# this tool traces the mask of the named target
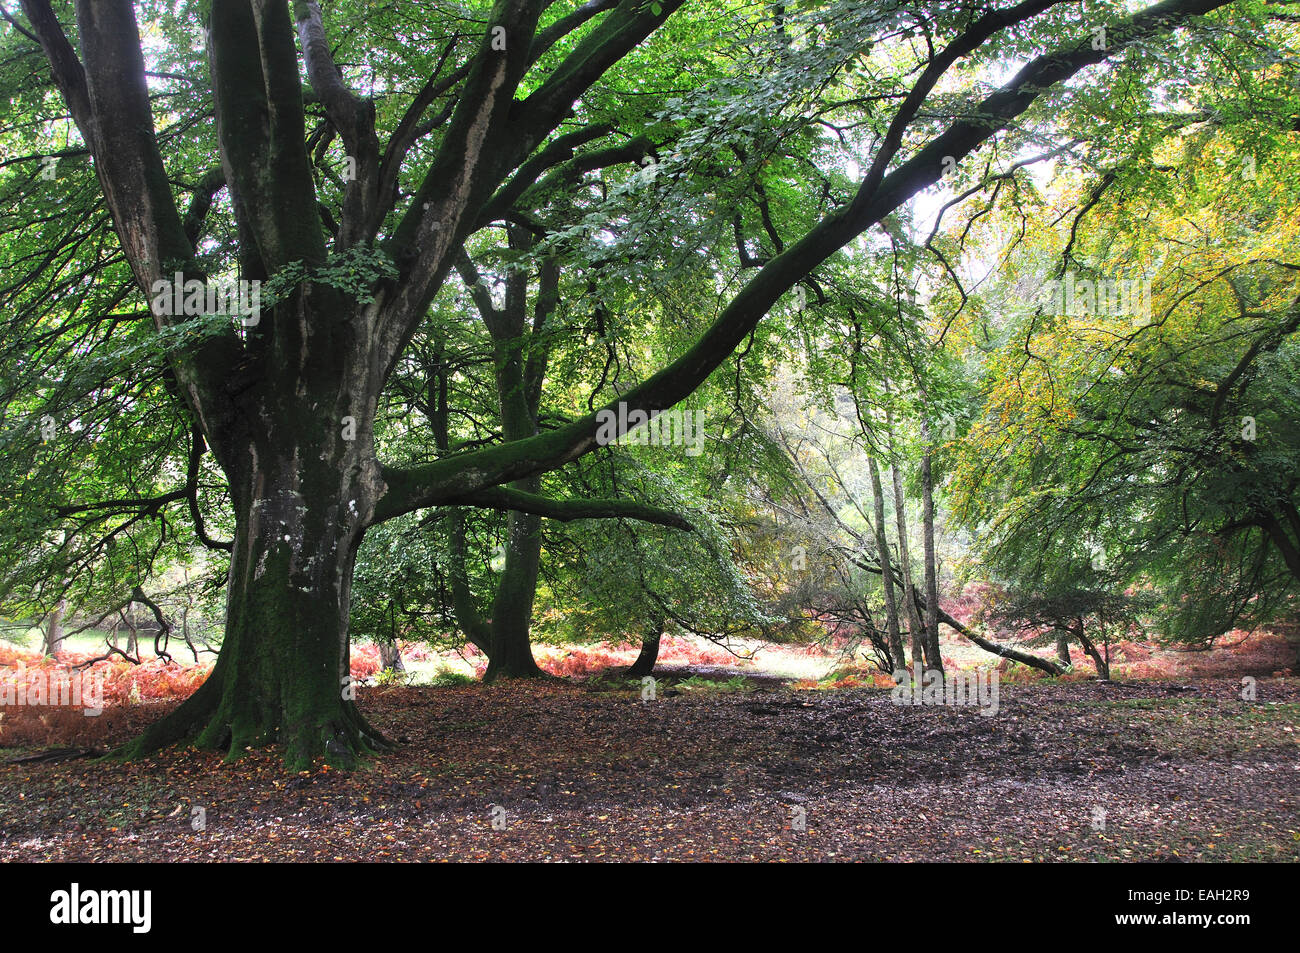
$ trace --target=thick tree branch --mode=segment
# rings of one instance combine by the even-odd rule
[[[532,95],[520,103],[513,98],[520,81],[538,54],[539,45],[554,41],[544,34],[538,44],[534,34],[544,2],[502,0],[497,5],[439,152],[393,237],[391,248],[406,280],[392,300],[386,303],[382,320],[382,368],[391,368],[450,268],[453,251],[477,225],[479,212],[507,173],[533,152],[565,119],[580,96],[612,66],[643,42],[685,0],[664,0],[653,5],[642,0],[623,0],[606,14]],[[578,11],[585,20],[605,9],[605,4],[595,4]],[[496,43],[503,30],[506,41],[502,50]]]
[[[52,74],[86,143],[93,151],[95,147],[92,112],[84,69],[51,8],[49,0],[21,0],[22,9],[33,27],[52,70]]]
[[[613,499],[569,499],[559,500],[507,487],[493,487],[451,502],[452,505],[528,513],[563,522],[585,519],[614,518],[628,518],[690,531],[695,528],[688,520],[676,512],[631,500]]]
[[[1300,329],[1300,297],[1292,303],[1286,322],[1253,342],[1231,370],[1220,383],[1216,389],[1210,414],[1209,425],[1212,429],[1217,427],[1229,394],[1234,385],[1242,378],[1261,354],[1275,351],[1286,338]]]
[[[407,108],[391,135],[380,164],[379,181],[379,207],[385,214],[390,210],[397,197],[397,184],[402,164],[411,148],[430,125],[420,123],[424,113],[435,100],[468,74],[470,65],[466,63],[439,81],[442,69],[456,48],[457,40],[453,39],[446,44],[432,73]]]
[[[992,654],[1012,660],[1054,676],[1064,675],[1065,670],[1054,661],[985,638],[961,623],[940,607],[937,612],[938,620],[952,628],[977,646]],[[926,606],[919,593],[914,590],[918,611],[924,616]]]
[[[342,216],[337,237],[337,248],[341,250],[373,235],[380,225],[385,211],[380,208],[381,165],[373,103],[359,98],[348,89],[334,60],[325,31],[318,3],[313,0],[294,0],[294,11],[309,80],[329,118],[343,139],[350,166]]]
[[[519,154],[526,155],[559,125],[577,99],[612,66],[638,46],[683,4],[685,0],[663,0],[654,4],[641,0],[621,0],[574,49],[539,88],[518,106],[513,115],[517,117],[512,124],[519,141]]]
[[[256,279],[259,269],[271,274],[293,260],[317,265],[327,258],[307,149],[297,48],[286,4],[247,0],[214,0],[210,19],[209,49],[222,160],[237,218],[251,235],[253,248],[245,249],[245,270]]]
[[[401,281],[391,300],[385,301],[379,314],[380,368],[390,369],[424,316],[424,312],[452,266],[455,251],[477,223],[477,213],[516,161],[511,159],[517,152],[507,130],[517,87],[529,64],[529,51],[539,15],[545,4],[538,0],[501,0],[475,55],[450,122],[437,153],[387,246],[401,270]],[[504,35],[504,49],[496,42]]]
[[[993,10],[985,14],[936,56],[932,57],[905,100],[898,108],[884,137],[878,147],[871,167],[864,178],[861,191],[873,192],[883,178],[886,170],[900,147],[905,133],[920,111],[927,98],[943,76],[956,62],[972,53],[991,37],[1009,26],[1026,21],[1064,0],[1024,0],[1024,2],[1005,10]]]
[[[538,32],[530,52],[530,62],[534,62],[562,38],[584,25],[597,15],[617,7],[621,0],[590,0],[546,28]]]
[[[168,264],[187,264],[194,254],[177,210],[156,139],[138,27],[131,0],[77,0],[76,12],[84,62],[83,83],[78,79],[75,57],[44,3],[25,3],[36,20],[52,69],[78,124],[86,122],[87,140],[95,156],[95,168],[124,251],[140,288],[146,293]]]

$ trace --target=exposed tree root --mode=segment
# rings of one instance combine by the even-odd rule
[[[353,769],[365,759],[391,749],[393,745],[364,719],[354,702],[341,700],[292,722],[281,713],[268,712],[247,700],[238,701],[231,692],[223,692],[215,674],[173,712],[153,724],[141,736],[106,755],[121,760],[141,759],[163,748],[188,742],[202,750],[225,751],[227,761],[236,761],[250,749],[279,744],[285,765],[293,770],[306,770],[319,758],[335,768]]]

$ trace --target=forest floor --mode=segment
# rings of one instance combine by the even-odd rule
[[[978,708],[896,704],[887,688],[796,689],[767,680],[701,678],[660,680],[656,699],[643,701],[637,685],[610,678],[578,682],[373,688],[360,693],[361,710],[398,746],[360,771],[286,773],[273,751],[257,751],[230,765],[214,754],[179,749],[133,764],[89,760],[0,762],[0,860],[957,860],[1294,861],[1300,858],[1300,678],[1259,677],[1254,701],[1242,701],[1239,676],[1126,682],[1058,681],[1000,685],[998,713],[985,717]],[[104,711],[105,742],[124,741],[175,703],[156,703]]]

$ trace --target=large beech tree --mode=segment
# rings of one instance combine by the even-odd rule
[[[236,528],[230,554],[226,634],[217,664],[201,689],[130,748],[134,754],[185,739],[238,754],[247,746],[278,741],[289,764],[301,765],[320,755],[342,765],[383,744],[340,689],[347,666],[350,585],[356,551],[367,527],[414,510],[445,506],[488,506],[537,515],[654,515],[632,501],[552,500],[527,489],[528,481],[597,447],[596,414],[538,433],[512,428],[506,440],[406,468],[384,465],[371,427],[381,392],[470,234],[499,217],[536,178],[612,133],[607,127],[573,125],[585,94],[684,6],[684,0],[590,0],[579,5],[533,0],[498,0],[470,54],[446,56],[393,123],[381,128],[374,102],[347,85],[318,4],[309,0],[212,0],[190,39],[205,35],[219,146],[207,196],[224,187],[236,222],[240,278],[280,281],[255,327],[204,334],[167,354],[175,389],[228,483]],[[898,70],[870,119],[871,151],[853,197],[764,259],[693,347],[620,397],[634,410],[664,410],[686,397],[732,354],[782,296],[826,259],[924,189],[1076,74],[1228,4],[1226,0],[1167,0],[1129,14],[1123,7],[1043,0],[1009,4],[857,5],[864,57],[875,37],[909,36],[920,53],[914,70]],[[118,239],[141,295],[179,271],[188,280],[208,280],[194,228],[204,209],[179,209],[151,102],[146,49],[132,0],[75,0],[75,45],[50,0],[22,0],[25,33],[38,42],[92,161]],[[351,171],[337,222],[322,214],[304,117],[303,70],[345,151]],[[957,68],[980,63],[983,48],[1027,35],[1033,39],[1013,51],[1023,64],[1000,88],[974,93],[955,110],[940,90]],[[360,292],[330,278],[329,264],[345,254],[374,263],[375,279]],[[174,332],[192,318],[144,313],[160,333]],[[419,154],[413,190],[398,185]],[[778,8],[773,29],[787,28]]]

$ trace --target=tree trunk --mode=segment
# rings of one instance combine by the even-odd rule
[[[456,618],[467,639],[487,655],[489,663],[482,680],[489,682],[502,678],[528,678],[544,674],[532,657],[530,639],[531,618],[540,561],[540,519],[513,512],[508,515],[508,543],[505,549],[505,562],[496,590],[491,618],[484,618],[469,583],[466,562],[466,523],[463,511],[452,513],[451,539],[452,566],[450,584]]]
[[[531,678],[543,675],[531,652],[530,631],[542,550],[541,517],[511,510],[508,515],[505,561],[493,600],[488,651],[489,663],[483,679],[487,684],[499,678]],[[536,406],[528,389],[519,345],[520,337],[510,337],[496,345],[496,373],[504,435],[510,440],[524,439],[536,433]],[[541,490],[541,478],[533,477],[511,483],[513,489],[535,494]]]
[[[891,657],[891,672],[906,668],[906,657],[900,629],[899,615],[894,588],[894,578],[886,530],[883,490],[877,460],[869,455],[867,461],[873,494],[875,523],[874,531],[882,577],[887,618],[887,631]]]
[[[659,618],[650,625],[643,637],[640,651],[637,658],[624,674],[628,677],[638,678],[652,675],[658,657],[664,626],[664,618]]]
[[[43,653],[47,656],[56,656],[62,649],[62,644],[65,637],[63,626],[63,618],[67,604],[66,599],[61,599],[54,607],[48,617],[46,628],[43,638]]]
[[[1101,653],[1091,639],[1087,637],[1082,619],[1080,619],[1075,633],[1086,654],[1093,660],[1099,678],[1106,681],[1110,680],[1110,674],[1108,661]]]
[[[405,668],[400,649],[395,641],[381,641],[378,645],[381,663],[381,670],[386,671],[404,672]]]
[[[559,269],[554,262],[543,263],[538,274],[531,331],[527,315],[530,281],[526,270],[515,268],[507,272],[504,307],[498,309],[480,284],[474,264],[466,258],[457,264],[494,343],[493,360],[502,432],[507,441],[525,440],[538,434],[537,420],[547,361],[547,348],[543,344],[526,355],[525,340],[538,333],[558,302]],[[542,549],[541,517],[511,510],[507,518],[506,559],[492,606],[489,664],[484,676],[485,683],[501,678],[529,678],[543,675],[531,653],[530,630]],[[533,246],[533,237],[523,228],[510,229],[509,247],[525,252]],[[541,477],[535,476],[512,482],[510,488],[535,495],[542,489]]]
[[[1072,665],[1069,644],[1069,638],[1067,633],[1063,632],[1058,634],[1056,642],[1056,652],[1059,663],[1065,668],[1069,668]]]
[[[232,760],[249,748],[279,742],[285,763],[300,770],[322,757],[335,766],[354,766],[358,757],[385,747],[382,737],[368,727],[356,708],[350,675],[348,627],[352,576],[356,554],[383,482],[371,460],[370,433],[340,433],[336,423],[350,398],[345,388],[330,395],[282,394],[280,400],[297,403],[297,444],[284,432],[260,438],[236,455],[222,454],[231,483],[236,525],[228,576],[225,638],[218,660],[205,683],[173,713],[157,722],[124,752],[129,756],[190,738],[200,747],[227,751]]]
[[[502,433],[507,441],[525,440],[538,434],[537,418],[549,350],[544,344],[529,351],[524,342],[539,333],[558,302],[559,268],[551,260],[540,265],[531,328],[528,321],[529,273],[521,268],[508,269],[503,307],[498,308],[470,257],[462,255],[455,264],[493,341],[493,363]],[[466,543],[463,517],[454,528],[457,535],[453,542],[460,565],[460,580],[452,580],[457,617],[471,639],[485,651],[490,661],[482,679],[487,683],[500,678],[530,678],[545,675],[532,657],[530,631],[542,550],[541,517],[516,511],[508,512],[505,560],[492,602],[491,618],[483,620],[463,570]],[[447,373],[439,355],[433,374],[439,395],[433,422],[437,445],[445,449],[448,444],[446,409]],[[511,228],[508,234],[510,248],[526,252],[533,246],[533,237],[523,228]],[[541,490],[541,477],[533,476],[509,483],[511,489],[534,495]]]
[[[195,664],[199,663],[200,659],[197,649],[189,633],[188,622],[189,605],[187,604],[181,608],[181,632],[183,640],[191,652],[193,656]]]
[[[508,516],[508,540],[505,565],[502,571],[493,605],[488,667],[484,675],[484,682],[491,682],[499,678],[531,678],[544,674],[537,665],[531,651],[530,629],[540,563],[541,545],[541,518],[534,515],[512,512]],[[540,481],[528,480],[526,484],[530,492],[537,492]]]
[[[933,485],[931,461],[932,451],[928,426],[923,417],[922,426],[925,448],[921,461],[922,506],[926,603],[924,644],[927,658],[927,670],[944,671],[939,642],[938,619],[939,602],[937,576],[937,562],[934,523]]]
[[[919,666],[924,669],[924,635],[921,617],[916,607],[917,603],[910,561],[910,552],[906,514],[906,500],[903,489],[900,469],[896,461],[891,463],[891,473],[897,533],[899,542],[899,565],[911,644],[911,659],[913,667]],[[890,454],[894,457],[894,441],[892,429],[892,414],[887,408],[886,417]]]
[[[532,678],[546,674],[537,666],[531,651],[530,630],[541,555],[541,517],[511,511],[507,518],[508,533],[504,566],[497,584],[490,618],[484,619],[469,584],[466,566],[466,528],[463,511],[453,515],[451,587],[456,618],[467,638],[488,656],[488,666],[483,677],[485,683],[502,678]],[[515,485],[535,486],[539,481],[528,480]]]
[[[138,659],[139,658],[138,645],[138,630],[134,606],[133,604],[127,607],[126,623],[128,628],[127,643],[127,647],[126,651],[128,655]]]
[[[999,657],[1013,660],[1053,676],[1060,676],[1065,672],[1054,662],[1031,653],[1022,651],[1011,646],[999,644],[983,637],[960,622],[941,608],[938,613],[940,620],[977,646]]]

